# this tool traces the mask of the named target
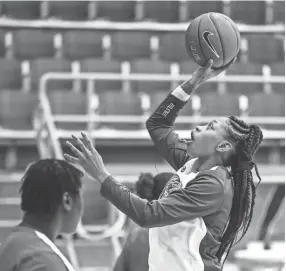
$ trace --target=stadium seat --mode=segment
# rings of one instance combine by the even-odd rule
[[[75,93],[75,92],[70,91],[54,90],[48,94],[52,112],[53,114],[74,115],[83,115],[87,114],[87,99],[84,93],[80,92]],[[74,130],[81,130],[86,129],[87,125],[86,123],[56,123],[56,127],[59,129]]]
[[[179,18],[179,1],[144,1],[144,18],[145,20],[149,20],[161,22],[178,22]]]
[[[283,62],[278,62],[274,64],[273,64],[270,66],[272,75],[283,76],[285,77],[285,63]],[[285,95],[285,83],[272,83],[272,90],[281,94]]]
[[[199,68],[199,65],[198,65],[190,60],[187,60],[179,62],[180,72],[180,74],[187,75],[191,76],[191,75],[195,70]],[[196,92],[198,93],[213,92],[217,91],[218,87],[218,84],[213,82],[207,82],[198,87],[198,88]],[[182,81],[181,83],[183,83]]]
[[[104,19],[114,21],[134,21],[135,17],[135,9],[136,1],[98,1],[97,4],[97,15],[100,19]]]
[[[285,114],[285,100],[284,100],[282,95],[281,94],[273,93],[269,94],[263,93],[256,93],[249,96],[249,116],[273,116],[271,117],[278,116],[284,116]]]
[[[37,146],[17,146],[17,170],[25,170],[29,164],[34,162],[40,159],[38,151]]]
[[[160,91],[152,91],[154,92],[150,92],[150,109],[151,113],[153,113],[163,101],[167,96],[168,94],[168,92]]]
[[[266,18],[266,1],[231,1],[230,4],[230,18],[237,22],[245,24],[250,24],[255,25],[259,24],[261,25],[265,24]]]
[[[71,70],[71,66],[69,61],[64,59],[56,59],[45,58],[41,59],[38,59],[31,61],[31,79],[32,89],[38,91],[39,83],[39,81],[42,75],[49,72],[70,72]],[[52,81],[48,82],[48,89],[70,89],[72,84],[72,80],[58,80],[56,81]]]
[[[1,6],[2,14],[7,17],[18,19],[30,19],[28,20],[36,19],[40,18],[40,10],[41,2],[39,1],[1,1],[0,6]]]
[[[63,55],[68,59],[74,60],[87,58],[92,57],[103,57],[103,51],[102,42],[103,32],[93,31],[85,31],[81,30],[79,31],[68,31],[63,34]]]
[[[36,104],[37,96],[32,93],[17,92],[6,90],[8,91],[0,91],[0,125],[7,129],[20,130],[32,130],[32,118],[33,114]]]
[[[248,63],[242,63],[236,62],[236,63],[226,70],[226,74],[229,75],[261,75],[262,77],[262,67],[260,64]],[[261,92],[263,89],[263,84],[261,83],[242,83],[236,82],[238,83],[226,83],[228,92],[231,93],[236,93],[248,95],[255,92]]]
[[[15,59],[2,59],[4,58],[0,59],[0,90],[3,89],[21,89],[22,87],[21,65],[21,63]]]
[[[234,94],[224,93],[226,94],[209,93],[201,94],[198,92],[197,94],[200,96],[201,100],[201,115],[204,116],[211,116],[226,117],[231,115],[238,116],[240,115],[239,102],[239,94]]]
[[[196,1],[187,1],[186,4],[187,14],[187,18],[188,20],[193,19],[199,16],[204,13],[210,12],[214,12],[223,13],[223,2],[221,1],[200,1],[202,2]]]
[[[281,23],[285,24],[285,1],[274,1],[273,4],[273,22],[276,23]]]
[[[4,57],[6,53],[5,38],[5,33],[4,31],[0,31],[0,57]]]
[[[273,184],[265,183],[262,181],[260,185],[258,186],[257,190],[257,194],[254,207],[252,219],[248,230],[246,234],[243,238],[234,248],[234,250],[245,248],[250,241],[253,241],[258,239],[259,231],[260,228],[265,215],[265,211],[266,211],[271,199],[272,199],[274,186]],[[280,231],[284,231],[284,236],[285,234],[285,226],[280,224],[281,225],[277,224],[278,228],[274,230]],[[283,237],[283,241],[284,241],[284,237]]]
[[[116,32],[112,34],[111,39],[111,57],[118,60],[129,60],[137,58],[150,58],[151,54],[150,43],[150,33],[146,32],[132,32]]]
[[[257,34],[259,35],[248,35],[246,36],[248,41],[248,53],[249,61],[265,64],[268,64],[276,62],[283,61],[284,59],[284,51],[283,38],[277,38],[276,36],[270,35],[264,34],[266,35],[261,35]]]
[[[170,74],[170,63],[168,62],[159,61],[155,61],[148,59],[139,59],[131,62],[131,73],[146,73],[153,74],[157,73],[162,74]],[[132,91],[142,91],[152,93],[152,92],[161,90],[166,92],[166,94],[169,90],[170,92],[171,82],[156,81],[135,81],[131,83],[132,88],[131,86]]]
[[[185,34],[183,33],[168,33],[161,36],[160,35],[159,51],[159,55],[162,60],[178,62],[178,61],[182,61],[190,59],[190,57],[187,52],[185,45]]]
[[[134,92],[128,93],[120,91],[106,91],[99,94],[99,114],[102,115],[142,115],[143,113],[141,103],[141,99],[139,94]],[[134,129],[139,129],[143,125],[137,123],[133,124],[123,123],[101,123],[101,126],[104,126],[117,129],[125,129],[123,130],[129,129],[133,130]]]
[[[49,6],[49,17],[54,17],[58,19],[65,20],[72,20],[78,21],[87,20],[88,18],[88,1],[50,1],[48,2]]]
[[[121,73],[121,63],[117,61],[101,59],[86,59],[81,62],[81,72],[91,72],[89,73],[96,72],[117,73]],[[95,82],[95,91],[112,90],[120,90],[122,87],[122,82],[120,81],[106,80],[102,81],[99,81]]]
[[[30,30],[20,30],[12,32],[13,34],[13,49],[14,57],[18,59],[28,59],[49,57],[53,57],[55,53],[54,44],[54,37],[52,32],[48,30],[43,30],[34,29]]]

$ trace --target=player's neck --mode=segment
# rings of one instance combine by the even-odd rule
[[[46,235],[50,240],[54,241],[59,234],[60,234],[59,229],[59,227],[55,217],[47,216],[37,216],[29,214],[25,214],[20,225],[26,227],[31,228],[40,232]]]
[[[197,171],[208,170],[216,166],[218,166],[223,165],[222,161],[217,161],[219,160],[215,157],[199,157],[195,163],[194,168]]]

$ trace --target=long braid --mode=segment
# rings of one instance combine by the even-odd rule
[[[229,123],[228,132],[231,138],[235,139],[238,143],[234,154],[229,161],[229,166],[231,166],[232,176],[234,183],[234,193],[231,211],[228,222],[223,233],[221,240],[221,244],[216,254],[220,262],[225,254],[224,261],[225,261],[229,254],[230,250],[236,243],[240,241],[247,231],[251,222],[255,200],[256,192],[256,188],[253,182],[253,178],[251,169],[254,165],[259,180],[261,180],[256,165],[252,161],[252,157],[263,139],[262,133],[259,127],[255,125],[250,125],[250,126],[243,121],[231,116],[229,119]]]

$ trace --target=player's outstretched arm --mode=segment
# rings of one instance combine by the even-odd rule
[[[156,201],[148,202],[147,200],[139,198],[123,185],[116,181],[107,170],[101,156],[94,147],[90,139],[84,134],[82,134],[83,138],[81,139],[74,137],[79,146],[80,150],[68,141],[67,144],[70,148],[74,156],[64,154],[67,160],[80,166],[95,180],[102,184],[101,189],[101,194],[115,206],[129,217],[136,223],[142,227],[155,227],[174,224],[188,219],[192,219],[208,215],[218,210],[221,206],[223,199],[223,186],[218,178],[210,176],[197,176],[196,180],[192,181],[186,188],[174,190],[166,197]]]

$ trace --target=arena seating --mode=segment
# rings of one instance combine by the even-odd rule
[[[28,1],[2,1],[1,4],[1,15],[7,17],[9,17],[19,19],[31,19],[29,20],[41,18],[40,17],[41,13],[40,11],[42,2]]]
[[[189,58],[189,57],[186,50],[185,51],[184,33],[167,33],[161,36],[160,35],[159,48],[159,56],[162,60],[171,61],[183,61]]]
[[[71,70],[71,64],[69,60],[63,59],[43,58],[39,58],[32,61],[31,62],[30,67],[31,85],[31,89],[36,91],[39,87],[39,80],[42,75],[49,72],[70,72]],[[71,81],[56,81],[52,82],[48,82],[48,89],[71,89]]]
[[[258,63],[269,64],[284,60],[284,45],[283,43],[284,41],[283,37],[278,37],[274,36],[271,37],[267,35],[254,35],[250,36],[247,36],[248,43],[249,48],[248,51],[249,61],[252,62]]]
[[[103,56],[103,51],[102,42],[103,32],[87,31],[68,31],[63,34],[63,43],[62,47],[63,51],[63,56],[68,59],[77,60],[88,58],[98,58]]]
[[[253,221],[247,235],[235,249],[244,248],[250,240],[254,241],[275,182],[284,182],[285,145],[284,138],[277,136],[284,128],[284,122],[279,121],[285,116],[285,83],[267,82],[273,76],[284,76],[284,38],[285,6],[285,1],[76,1],[0,1],[0,186],[0,243],[20,217],[18,192],[20,177],[28,164],[42,156],[36,141],[33,123],[34,113],[38,105],[39,80],[46,72],[99,73],[118,74],[118,80],[95,80],[93,85],[82,79],[49,81],[47,88],[52,113],[59,119],[70,118],[67,122],[55,121],[56,134],[66,135],[73,131],[95,129],[92,134],[101,138],[95,143],[114,174],[132,180],[128,184],[131,188],[138,172],[151,171],[157,172],[155,163],[159,171],[168,170],[147,137],[142,116],[150,115],[170,90],[183,81],[178,76],[191,74],[198,66],[191,61],[185,49],[183,32],[188,21],[205,12],[221,12],[230,16],[242,30],[243,43],[238,61],[221,78],[229,76],[252,77],[260,76],[260,80],[255,82],[208,82],[200,87],[181,112],[182,117],[214,117],[228,115],[256,117],[271,121],[261,126],[271,133],[255,156],[265,182],[259,187]],[[111,207],[99,195],[99,187],[85,178],[86,191],[83,224],[96,226],[106,224]],[[98,266],[103,270],[103,266],[108,266],[106,255],[111,259],[113,247],[108,241],[89,242],[78,240],[74,245],[81,266]],[[120,78],[129,75],[157,74],[171,77],[172,81],[149,81],[137,80],[130,82]],[[279,240],[284,238],[285,228],[283,214],[278,220],[272,239]],[[176,129],[185,130],[203,122],[191,123],[183,121],[176,125]],[[100,120],[92,124],[82,121],[75,122],[77,116],[86,121],[91,110],[93,117]],[[118,131],[124,135],[131,134],[132,140],[116,137]],[[108,114],[126,121],[117,122],[108,119]],[[94,95],[86,95],[94,85]],[[127,166],[130,172],[129,176],[125,176]],[[64,243],[59,244],[65,252]],[[67,137],[62,135],[60,142]],[[137,116],[138,122],[132,122]]]
[[[237,62],[229,68],[226,72],[227,75],[249,75],[249,74],[262,76],[263,74],[262,66],[261,64],[253,63],[241,63]],[[234,93],[238,93],[246,95],[248,95],[251,93],[261,92],[263,89],[263,84],[261,83],[245,83],[241,84],[233,83],[226,83],[226,86],[229,92]]]
[[[0,116],[1,122],[0,120],[0,125],[8,129],[17,130],[32,130],[32,118],[36,104],[36,96],[31,93],[17,92],[9,90],[0,92]]]
[[[13,52],[14,58],[21,60],[28,60],[38,58],[50,58],[54,57],[55,53],[54,44],[54,35],[51,31],[35,30],[18,30],[12,32],[13,44]]]
[[[130,60],[138,58],[151,58],[150,37],[150,33],[146,32],[135,32],[118,32],[112,33],[111,38],[111,57],[115,59],[123,61],[126,60]]]
[[[264,24],[266,21],[266,2],[264,1],[231,1],[230,4],[230,17],[235,21],[244,23],[249,24]]]
[[[21,64],[18,60],[14,59],[9,59],[1,58],[0,61],[0,87],[1,91],[4,89],[16,90],[20,90],[22,87],[22,73]]]
[[[124,21],[126,22],[135,20],[135,7],[136,3],[132,1],[131,3],[128,1],[116,2],[118,1],[101,1],[96,3],[97,7],[97,14],[96,14],[98,18],[107,20],[116,21]]]
[[[110,73],[122,73],[122,66],[121,62],[114,60],[98,59],[94,59],[90,58],[84,60],[80,62],[80,71],[83,72],[94,72],[101,73],[99,72]],[[111,81],[106,80],[102,81],[98,81],[94,82],[94,85],[97,93],[105,90],[121,90],[122,88],[122,81]],[[86,85],[84,81],[82,85]]]
[[[144,74],[144,73],[169,74],[171,77],[171,63],[166,61],[162,61],[147,59],[137,59],[133,61],[132,61],[130,66],[130,70],[131,74],[141,73]],[[169,82],[152,81],[154,82],[148,81],[135,81],[131,83],[131,87],[132,91],[142,91],[147,92],[150,94],[158,91],[162,91],[165,92],[170,90],[171,88],[171,83]]]
[[[200,2],[196,1],[186,1],[186,12],[187,16],[186,17],[187,21],[191,19],[193,19],[202,14],[208,12],[215,12],[224,13],[224,6],[222,1],[205,1],[203,5]]]
[[[84,1],[73,1],[69,2],[65,1],[55,1],[53,2],[49,2],[49,9],[48,7],[49,17],[50,17],[62,20],[74,20],[78,21],[83,20],[87,20],[88,18],[88,2]]]
[[[143,20],[151,20],[161,22],[178,22],[179,20],[179,2],[177,1],[166,1],[163,6],[159,1],[149,1],[144,3],[143,10],[144,15]]]

